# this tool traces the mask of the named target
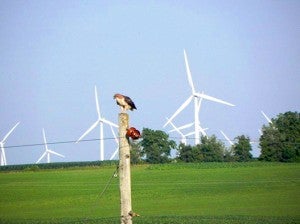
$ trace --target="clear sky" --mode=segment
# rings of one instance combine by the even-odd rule
[[[130,125],[142,130],[143,127],[168,131],[171,127],[163,128],[164,123],[191,94],[184,65],[183,49],[186,49],[195,87],[199,91],[203,91],[207,94],[227,101],[237,106],[231,107],[203,100],[200,116],[201,125],[208,128],[208,135],[214,134],[220,139],[224,139],[220,132],[222,129],[231,139],[243,133],[256,142],[259,137],[258,130],[267,122],[260,112],[262,110],[271,118],[287,111],[299,111],[300,107],[300,1],[294,0],[197,1],[49,1],[32,1],[0,0],[0,7],[0,140],[20,120],[19,125],[7,140],[6,146],[43,143],[42,128],[45,128],[48,142],[72,141],[78,139],[97,119],[93,87],[97,85],[102,116],[117,124],[119,110],[112,97],[117,92],[130,96],[139,110],[130,113]],[[65,158],[51,156],[51,162],[99,160],[99,141],[48,145],[54,151],[63,154]],[[7,164],[35,163],[44,151],[43,146],[6,148]],[[116,148],[110,128],[105,125],[104,132],[106,150],[104,158],[108,159]],[[173,121],[179,126],[193,121],[193,103]],[[100,138],[98,127],[88,135],[86,139]],[[179,140],[179,135],[170,132],[170,137]],[[256,147],[253,154],[259,155]]]

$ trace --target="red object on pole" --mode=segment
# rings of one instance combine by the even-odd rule
[[[128,138],[133,138],[131,139],[136,140],[140,138],[141,136],[140,132],[135,128],[133,127],[131,127],[127,129],[126,136]]]

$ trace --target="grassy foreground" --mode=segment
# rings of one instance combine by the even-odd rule
[[[191,164],[144,165],[132,167],[132,192],[133,210],[141,215],[134,219],[134,223],[155,223],[159,224],[166,223],[203,223],[207,224],[222,223],[300,223],[300,164],[266,163],[254,162],[256,163],[213,163]],[[99,197],[117,167],[114,166],[88,168],[14,172],[0,172],[0,223],[119,223],[119,197],[118,178],[112,178],[110,184],[104,194]]]

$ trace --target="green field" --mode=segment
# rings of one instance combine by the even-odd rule
[[[135,223],[145,224],[156,223],[250,223],[300,223],[300,164],[268,163],[253,162],[251,163],[217,163],[183,164],[150,165],[132,166],[132,194],[133,210],[141,215],[133,219]],[[83,168],[11,172],[0,172],[0,223],[119,223],[119,197],[118,178],[114,178],[102,197],[99,197],[116,168],[115,166],[106,166],[102,167],[89,167]]]

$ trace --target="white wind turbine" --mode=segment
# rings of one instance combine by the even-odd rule
[[[201,128],[199,118],[199,113],[201,105],[202,100],[204,99],[231,106],[235,106],[232,104],[224,101],[207,95],[202,92],[196,92],[193,82],[192,77],[189,66],[187,56],[185,50],[184,51],[184,56],[189,85],[190,85],[192,92],[192,93],[188,99],[183,103],[165,124],[164,127],[172,121],[181,111],[189,105],[193,98],[194,100],[194,123],[195,145],[199,144],[200,142],[200,131],[203,135],[205,133],[203,129]]]
[[[18,122],[4,137],[0,143],[1,152],[0,156],[1,154],[1,160],[0,164],[1,166],[6,165],[7,165],[6,157],[5,153],[5,149],[4,146],[6,142],[6,140],[13,131],[19,124],[21,122]]]
[[[118,128],[118,125],[115,124],[107,120],[101,116],[101,114],[98,99],[97,88],[95,85],[95,96],[96,106],[98,117],[97,121],[79,138],[76,143],[77,143],[80,141],[90,132],[99,124],[100,128],[100,161],[103,161],[104,159],[104,134],[103,127],[104,123]]]
[[[47,163],[50,163],[50,154],[53,154],[58,156],[64,158],[65,156],[53,151],[54,150],[50,150],[48,147],[45,133],[44,129],[42,129],[44,142],[45,150],[45,151],[42,155],[37,161],[36,164],[40,162],[46,155],[47,159]]]

